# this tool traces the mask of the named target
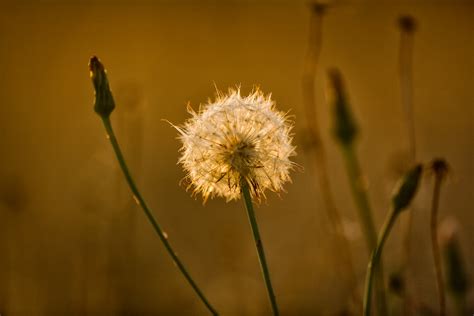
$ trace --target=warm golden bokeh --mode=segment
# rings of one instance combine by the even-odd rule
[[[321,198],[304,144],[305,119],[301,85],[308,35],[310,12],[305,1],[280,1],[131,2],[88,1],[90,4],[22,1],[0,4],[0,148],[0,315],[208,315],[204,307],[180,275],[128,191],[98,116],[93,112],[93,90],[86,65],[91,54],[99,56],[106,66],[117,107],[111,117],[125,154],[145,198],[196,281],[222,315],[268,315],[270,311],[242,201],[229,203],[217,198],[204,205],[178,184],[185,175],[178,163],[180,145],[176,130],[161,119],[180,124],[189,116],[186,110],[188,100],[194,108],[214,95],[216,85],[221,91],[239,84],[246,95],[256,85],[271,93],[278,109],[294,115],[297,152],[296,162],[305,169],[292,174],[293,182],[280,197],[272,193],[256,210],[274,287],[282,315],[329,315],[339,310],[349,291]],[[469,1],[360,1],[343,2],[329,9],[325,15],[321,57],[316,80],[316,100],[324,145],[327,152],[331,184],[350,239],[355,267],[362,288],[368,256],[360,230],[341,154],[331,135],[331,112],[325,101],[326,69],[336,65],[344,76],[353,111],[361,131],[357,148],[368,182],[378,228],[386,215],[391,192],[408,151],[408,134],[401,105],[398,72],[399,32],[396,21],[400,14],[411,13],[418,21],[414,45],[414,111],[418,158],[427,164],[435,157],[445,157],[453,170],[442,189],[439,218],[456,218],[464,257],[470,276],[474,279],[474,216],[473,212],[474,164],[474,92],[474,5]],[[429,229],[429,211],[433,182],[425,176],[413,206],[411,288],[417,299],[435,309],[437,305]],[[386,275],[400,267],[402,227],[398,224],[384,249]]]

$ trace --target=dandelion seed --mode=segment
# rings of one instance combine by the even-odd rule
[[[281,191],[284,183],[290,181],[289,172],[295,164],[288,159],[295,154],[295,147],[291,145],[292,138],[290,134],[292,126],[286,114],[276,110],[270,95],[266,96],[259,90],[255,90],[248,96],[242,97],[239,89],[230,89],[228,95],[218,92],[215,101],[200,107],[198,112],[188,109],[192,117],[186,121],[183,127],[176,127],[180,134],[180,139],[183,144],[181,149],[182,155],[179,161],[187,173],[186,178],[194,189],[194,194],[201,193],[204,201],[215,196],[224,197],[228,201],[240,198],[242,180],[250,187],[252,196],[258,199],[262,197],[266,189],[276,192]]]

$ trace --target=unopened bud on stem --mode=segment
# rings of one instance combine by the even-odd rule
[[[408,207],[411,202],[417,191],[423,168],[421,164],[418,164],[410,170],[405,176],[402,181],[392,200],[393,206],[396,211],[401,211]]]
[[[357,135],[358,130],[350,109],[345,93],[342,77],[338,69],[332,69],[328,72],[330,87],[329,96],[331,104],[333,102],[334,124],[333,133],[338,141],[344,146],[351,145]]]
[[[89,63],[90,76],[95,90],[95,99],[94,108],[95,112],[103,118],[108,118],[116,106],[114,100],[111,90],[110,92],[109,84],[105,68],[98,58],[96,56],[92,56]]]
[[[446,285],[448,289],[453,295],[464,296],[467,294],[469,287],[469,282],[457,235],[456,227],[450,229],[450,232],[446,232],[447,228],[443,227],[442,241],[444,258],[445,260],[447,281]]]

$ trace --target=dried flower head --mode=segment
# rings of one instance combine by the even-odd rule
[[[249,96],[242,97],[239,89],[230,89],[227,95],[218,92],[215,101],[200,107],[198,112],[188,109],[192,117],[186,121],[183,127],[176,127],[180,134],[182,156],[179,161],[187,173],[187,178],[190,183],[189,187],[194,187],[194,193],[201,193],[205,202],[209,197],[220,196],[229,201],[240,197],[242,180],[248,184],[254,197],[259,198],[263,196],[266,189],[277,192],[281,190],[284,183],[290,181],[289,172],[294,164],[288,159],[295,154],[295,149],[292,145],[290,131],[292,127],[285,114],[276,110],[270,95],[266,96],[256,88]]]
[[[417,24],[416,19],[413,17],[409,15],[403,15],[398,18],[398,24],[401,30],[408,33],[412,33],[416,30]]]
[[[429,165],[431,173],[437,178],[442,181],[443,180],[447,177],[449,173],[451,168],[450,167],[446,160],[442,158],[435,158]]]

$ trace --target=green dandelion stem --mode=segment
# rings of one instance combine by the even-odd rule
[[[396,193],[392,198],[392,206],[388,216],[385,221],[378,238],[377,243],[372,253],[367,269],[363,306],[363,316],[369,316],[371,311],[371,294],[372,290],[374,273],[381,262],[381,257],[384,245],[399,214],[409,206],[417,191],[422,171],[422,167],[421,164],[417,164],[404,177]],[[389,315],[387,314],[379,314],[382,315]]]
[[[376,230],[372,215],[372,212],[367,192],[365,186],[358,158],[353,147],[350,145],[342,147],[346,165],[350,187],[353,195],[354,200],[359,211],[359,217],[362,223],[362,227],[368,249],[372,249],[375,247],[377,240]]]
[[[371,297],[373,281],[374,273],[377,269],[381,256],[384,244],[396,220],[396,218],[399,212],[393,208],[382,228],[380,236],[378,240],[377,245],[372,253],[367,269],[365,285],[365,288],[363,304],[363,316],[369,316],[371,312]]]
[[[444,284],[442,271],[441,264],[441,258],[440,249],[438,241],[438,215],[440,192],[441,190],[442,176],[435,175],[435,179],[433,195],[431,213],[431,221],[430,225],[431,235],[431,241],[434,260],[434,265],[436,277],[437,290],[439,307],[439,316],[446,316],[446,303],[444,289]]]
[[[113,148],[114,152],[128,184],[133,194],[134,198],[144,212],[147,218],[153,227],[175,264],[191,286],[202,301],[213,315],[218,315],[217,311],[213,308],[195,282],[188,272],[168,241],[168,237],[163,231],[140,193],[129,171],[112,127],[110,119],[108,116],[102,116],[102,120],[107,133],[108,138]]]
[[[350,185],[355,203],[359,212],[359,218],[362,224],[364,235],[368,249],[374,249],[377,244],[377,237],[376,230],[372,215],[372,211],[369,200],[367,191],[363,182],[362,174],[358,158],[351,143],[342,147],[349,179]],[[387,310],[385,293],[383,265],[381,262],[376,269],[376,285],[377,307],[379,314],[386,315]]]
[[[259,231],[258,226],[256,219],[254,210],[252,200],[247,182],[242,181],[242,194],[245,204],[249,219],[260,263],[265,284],[267,290],[273,313],[273,315],[278,316],[279,312],[274,292],[272,287],[269,270],[267,264],[265,256],[264,250]]]
[[[355,148],[355,142],[357,138],[359,130],[355,120],[351,112],[349,103],[346,96],[346,93],[342,76],[337,69],[332,69],[328,72],[332,91],[332,97],[334,121],[333,133],[337,142],[341,145],[343,156],[345,160],[349,182],[354,200],[359,213],[359,217],[366,241],[368,250],[371,251],[375,248],[377,241],[377,235],[375,225],[372,216],[373,213],[371,208],[367,190],[363,180],[363,176]],[[376,270],[377,302],[377,308],[380,315],[387,315],[387,309],[383,273],[383,266],[381,263]]]

